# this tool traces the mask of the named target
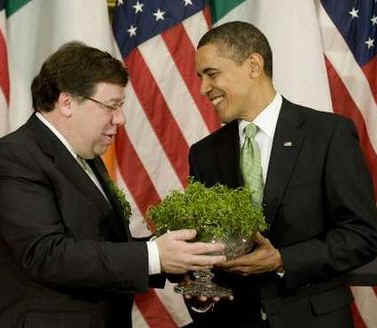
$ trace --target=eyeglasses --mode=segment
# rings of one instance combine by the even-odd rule
[[[121,102],[117,104],[113,105],[106,104],[93,98],[85,96],[80,96],[85,99],[90,100],[100,105],[101,105],[107,109],[111,111],[116,111],[124,106],[124,101]]]

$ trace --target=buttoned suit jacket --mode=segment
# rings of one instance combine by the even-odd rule
[[[341,281],[340,277],[342,273],[372,260],[377,253],[377,237],[376,232],[377,218],[372,184],[360,150],[357,134],[351,121],[337,115],[317,111],[293,104],[284,98],[276,127],[265,186],[263,204],[265,216],[271,228],[264,233],[281,254],[286,274],[282,280],[274,272],[244,277],[216,271],[217,282],[234,289],[235,301],[231,303],[221,302],[215,306],[214,311],[198,317],[217,327],[247,327],[260,312],[261,304],[267,314],[270,326],[274,328],[317,327],[352,327],[349,308],[352,298],[350,291]],[[235,188],[244,185],[239,166],[240,148],[238,122],[233,121],[192,146],[189,153],[190,175],[209,186],[219,183]]]
[[[62,143],[34,114],[24,126],[0,140],[0,324],[1,328],[30,327],[99,327],[113,327],[120,323],[125,327],[131,327],[131,309],[133,301],[133,293],[146,291],[153,279],[148,277],[148,257],[146,243],[133,241],[119,201],[106,182],[108,176],[102,161],[98,157],[88,161],[109,200],[106,199]],[[164,281],[161,277],[155,276],[155,286],[162,286]]]

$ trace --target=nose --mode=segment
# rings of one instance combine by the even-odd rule
[[[117,126],[124,125],[126,122],[126,120],[123,109],[124,105],[123,107],[119,108],[115,111],[113,113],[112,123],[115,125],[119,125]]]
[[[212,89],[209,79],[204,76],[201,80],[200,91],[203,96],[207,96],[208,92]]]

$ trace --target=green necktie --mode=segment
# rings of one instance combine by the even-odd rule
[[[259,146],[255,140],[255,136],[257,132],[258,128],[255,124],[251,123],[245,127],[243,131],[245,138],[241,151],[240,162],[240,166],[246,188],[247,186],[253,193],[252,200],[258,204],[261,204],[263,199],[263,179],[261,161],[261,156]]]

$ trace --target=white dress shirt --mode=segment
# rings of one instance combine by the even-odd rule
[[[44,117],[41,113],[37,112],[36,115],[41,122],[54,133],[56,137],[60,140],[80,166],[93,182],[96,186],[101,192],[105,199],[109,202],[109,201],[101,185],[93,171],[89,165],[81,162],[83,160],[85,163],[85,159],[81,159],[79,157],[74,151],[72,147],[64,136]],[[148,257],[148,271],[150,275],[155,274],[161,273],[161,268],[158,247],[155,241],[147,241]]]

